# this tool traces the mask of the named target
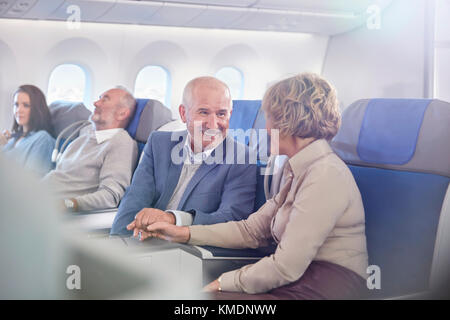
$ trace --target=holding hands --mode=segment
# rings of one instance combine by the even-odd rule
[[[171,213],[165,212],[161,210],[152,208],[143,208],[136,216],[134,221],[130,223],[127,227],[128,230],[133,230],[133,237],[139,237],[140,242],[150,237],[157,238],[173,242],[186,243],[190,240],[190,229],[186,226],[175,226],[175,216]],[[220,283],[218,280],[214,280],[203,288],[203,292],[215,292],[220,290]]]
[[[150,237],[154,237],[170,241],[183,243],[188,241],[190,236],[189,227],[181,227],[175,226],[175,216],[171,213],[165,212],[161,210],[152,208],[143,208],[136,216],[134,221],[130,223],[127,227],[128,230],[133,230],[133,236],[135,237],[139,236],[139,240],[142,241]]]

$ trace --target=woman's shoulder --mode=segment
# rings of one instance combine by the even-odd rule
[[[44,143],[54,143],[55,141],[55,139],[45,130],[40,130],[35,132],[34,132],[31,137],[32,137],[34,141],[38,141]]]
[[[316,180],[320,180],[325,183],[329,183],[331,179],[332,180],[344,184],[352,184],[354,181],[353,175],[347,165],[334,152],[331,152],[321,158],[310,166],[307,171],[307,176],[312,177]]]
[[[329,172],[333,172],[340,173],[345,172],[348,168],[346,164],[332,151],[328,153],[319,158],[318,160],[311,164],[310,169],[314,171],[319,171],[323,173]]]

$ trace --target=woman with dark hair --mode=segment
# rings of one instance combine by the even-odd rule
[[[5,129],[0,135],[0,146],[4,154],[11,156],[25,167],[33,171],[42,176],[52,169],[51,155],[54,147],[55,141],[51,134],[52,129],[50,112],[44,95],[40,89],[32,85],[22,85],[16,91],[14,95],[14,106],[13,110],[14,118],[12,128],[12,133]]]

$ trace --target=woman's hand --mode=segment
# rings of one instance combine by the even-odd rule
[[[150,236],[173,242],[185,243],[189,241],[190,237],[190,232],[189,227],[185,226],[179,227],[181,226],[176,226],[167,222],[157,222],[150,225],[146,228],[147,231]]]
[[[11,133],[7,130],[3,130],[3,131],[0,135],[0,146],[2,146],[6,144],[7,144],[8,141],[11,137]]]
[[[217,278],[216,280],[215,280],[211,282],[203,288],[203,292],[215,292],[219,291],[220,284]]]

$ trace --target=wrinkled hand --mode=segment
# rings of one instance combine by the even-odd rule
[[[219,288],[220,284],[217,278],[216,280],[215,280],[211,282],[203,288],[202,292],[215,292],[219,291]]]
[[[128,230],[133,230],[133,236],[136,237],[140,234],[139,240],[143,241],[149,237],[150,237],[150,234],[146,232],[146,227],[151,224],[157,222],[165,222],[171,224],[175,224],[175,218],[172,213],[168,213],[158,209],[150,208],[145,208],[137,213],[134,221],[130,223],[127,227]]]
[[[185,226],[176,226],[172,224],[165,222],[156,222],[156,223],[149,225],[146,229],[149,236],[173,242],[185,243],[189,241],[190,237],[190,232],[189,227]]]
[[[175,216],[171,213],[165,212],[161,210],[152,208],[144,208],[135,216],[135,220],[128,225],[127,228],[129,230],[135,229],[135,228],[143,230],[149,225],[156,222],[166,222],[171,224],[175,224]]]

